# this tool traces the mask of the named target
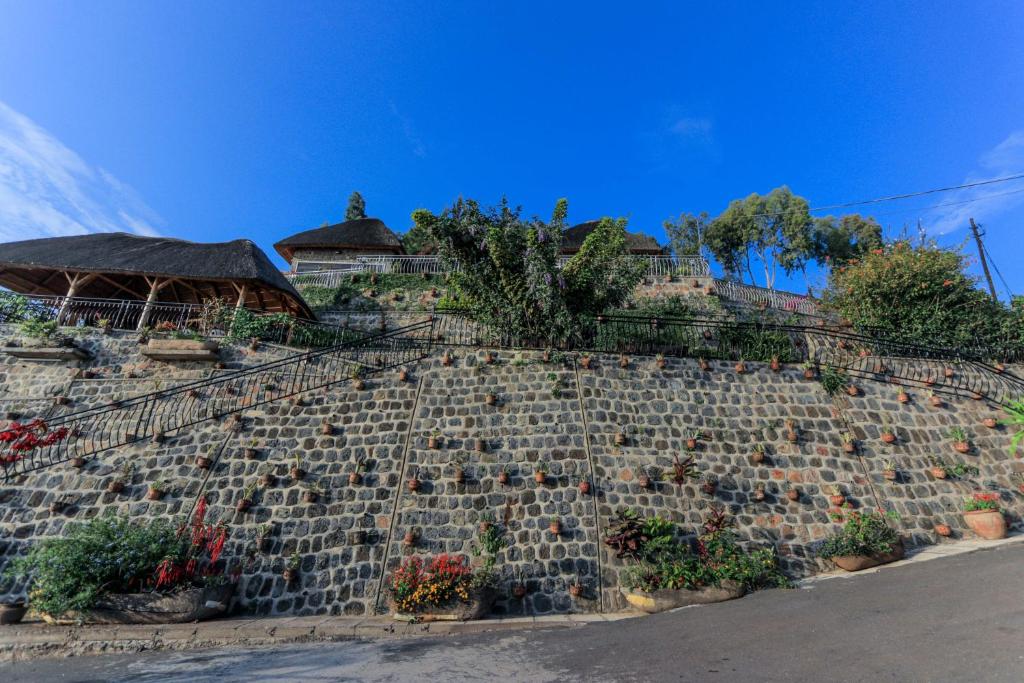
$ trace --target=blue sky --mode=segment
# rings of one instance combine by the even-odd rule
[[[0,241],[91,230],[120,229],[207,241],[251,237],[267,250],[284,235],[341,218],[349,191],[362,191],[370,213],[403,232],[414,208],[441,209],[460,194],[493,203],[504,194],[530,214],[547,215],[557,197],[569,197],[571,220],[628,215],[631,227],[664,238],[661,221],[683,211],[718,213],[733,198],[787,184],[814,207],[1024,172],[1024,2],[639,3],[325,2],[235,2],[0,2]],[[1014,292],[1024,292],[1019,243],[1024,225],[1024,180],[986,188],[881,205],[872,212],[893,233],[920,220],[947,244],[962,242],[971,214],[986,227],[990,250]],[[933,208],[987,195],[999,195],[983,201]],[[802,279],[782,283],[802,291]]]

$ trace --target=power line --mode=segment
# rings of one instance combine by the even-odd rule
[[[872,216],[881,216],[896,215],[914,212],[926,211],[938,208],[963,205],[967,204],[1010,195],[1018,194],[1024,192],[1024,188],[999,193],[995,193],[969,199],[952,202],[947,202],[928,206],[903,209],[894,211],[876,212],[872,212]]]
[[[1001,281],[1008,296],[1012,301],[1013,294],[1008,283],[1001,273],[986,246],[983,247],[983,248],[992,267]]]

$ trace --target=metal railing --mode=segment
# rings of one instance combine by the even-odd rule
[[[715,290],[718,295],[725,298],[743,302],[760,307],[767,307],[790,312],[811,315],[820,315],[820,310],[816,302],[809,297],[756,286],[738,283],[732,280],[716,279],[714,285]]]
[[[438,256],[375,256],[335,262],[297,262],[295,272],[283,273],[294,285],[334,288],[339,286],[354,273],[373,272],[384,274],[442,274],[447,272]],[[629,258],[643,260],[647,265],[646,276],[651,277],[662,277],[670,275],[678,277],[708,277],[710,273],[708,261],[700,257],[686,257],[643,255],[633,255]],[[563,267],[573,257],[563,256],[559,258],[559,267]]]
[[[64,434],[60,439],[23,451],[8,450],[11,444],[6,441],[0,453],[4,480],[76,458],[88,458],[111,449],[174,433],[190,426],[231,415],[239,415],[247,409],[348,380],[356,376],[369,376],[387,369],[415,362],[428,355],[431,343],[431,322],[424,322],[383,334],[366,337],[326,349],[298,354],[284,359],[151,393],[67,415],[54,417],[46,422],[46,434]]]

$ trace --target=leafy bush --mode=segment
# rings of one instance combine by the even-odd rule
[[[466,563],[465,558],[446,554],[442,554],[425,561],[418,557],[407,557],[389,578],[389,585],[398,611],[414,613],[433,606],[443,606],[457,600],[468,601],[470,590],[493,580],[493,574],[489,571],[474,572]]]
[[[817,552],[818,556],[826,559],[838,556],[868,556],[893,552],[901,539],[898,531],[889,526],[886,520],[886,516],[879,512],[872,511],[867,513],[851,512],[842,530],[826,539]]]
[[[413,219],[436,241],[442,261],[450,272],[451,295],[466,301],[476,320],[501,337],[558,344],[577,339],[583,320],[623,304],[643,275],[646,264],[626,257],[625,220],[603,219],[585,240],[579,251],[560,269],[558,264],[567,208],[565,200],[558,201],[551,222],[521,219],[519,211],[504,202],[496,208],[482,209],[474,200],[461,200],[437,216],[423,209],[414,212]]]
[[[862,257],[833,268],[824,298],[828,305],[862,331],[880,333],[925,344],[953,347],[969,347],[981,344],[1005,346],[1020,350],[1024,337],[1024,314],[1019,306],[1007,307],[995,301],[977,286],[977,280],[966,273],[967,258],[958,250],[941,248],[932,243],[915,247],[904,241],[898,241],[866,252]]]
[[[677,540],[678,530],[675,525],[659,518],[641,519],[635,516],[631,519],[644,531],[658,531],[658,536],[646,536],[631,556],[637,560],[637,565],[627,568],[622,577],[623,584],[630,590],[653,591],[664,589],[686,589],[691,590],[718,585],[727,580],[739,582],[749,589],[789,585],[789,581],[779,568],[774,548],[761,548],[747,551],[742,548],[730,527],[731,523],[724,510],[717,508],[711,512],[703,525],[702,533],[697,537],[695,549],[685,542]]]
[[[845,373],[829,366],[822,369],[820,376],[820,381],[824,389],[829,396],[834,396],[846,390],[849,384],[849,380]]]

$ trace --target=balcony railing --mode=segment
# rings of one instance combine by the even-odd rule
[[[371,256],[336,262],[317,262],[301,261],[296,264],[296,272],[285,273],[285,277],[298,286],[338,287],[346,278],[355,273],[370,272],[385,274],[440,274],[447,272],[438,256]],[[710,273],[708,262],[701,257],[685,257],[634,255],[629,258],[643,260],[647,265],[647,277],[663,277],[669,275],[680,277],[708,277]],[[563,267],[572,257],[564,256],[559,258],[559,266]]]

